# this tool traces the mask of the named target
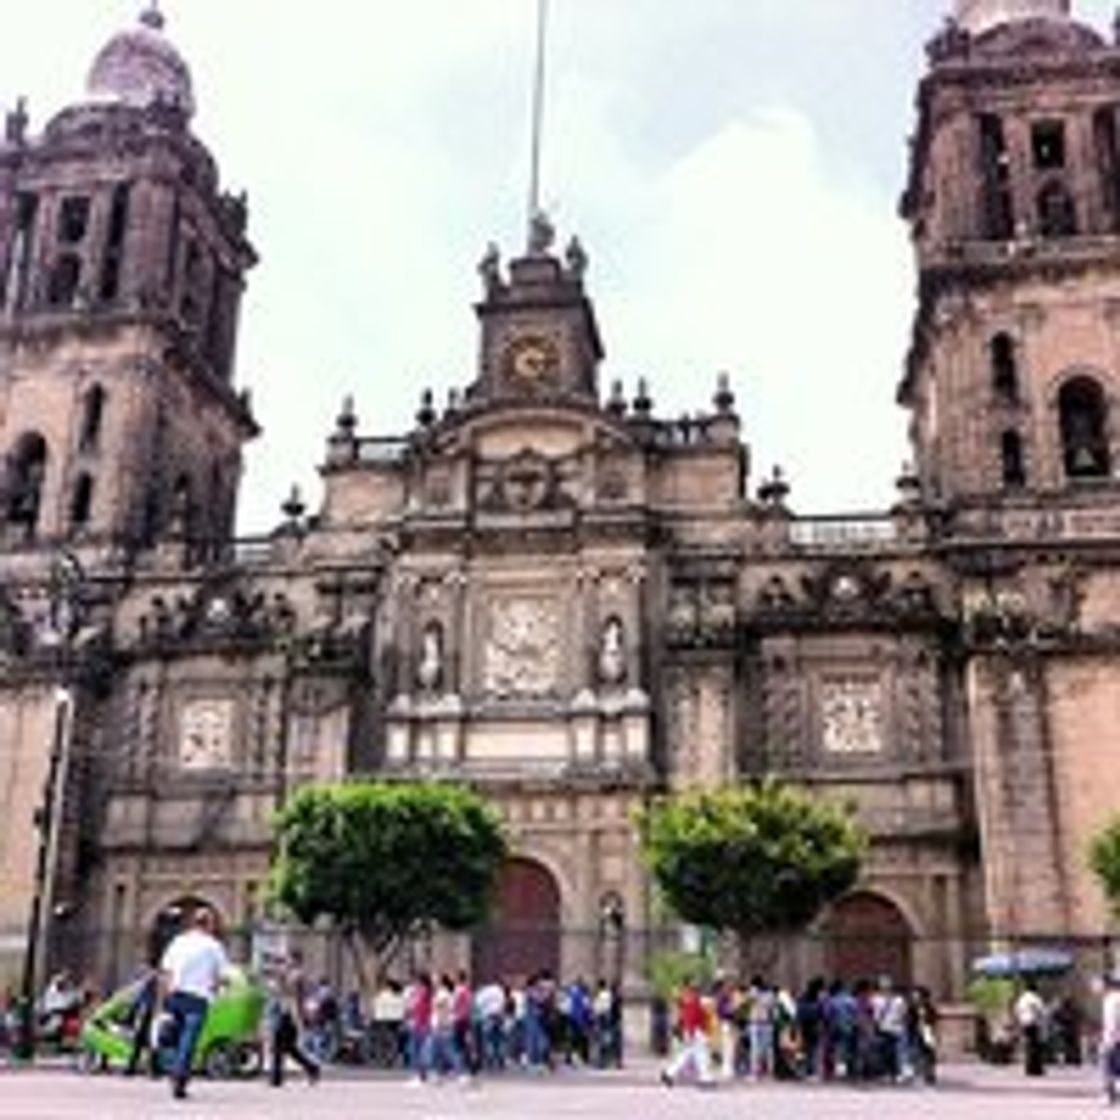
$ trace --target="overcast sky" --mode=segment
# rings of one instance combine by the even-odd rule
[[[905,449],[905,415],[893,403],[913,306],[914,279],[905,229],[895,216],[924,45],[949,9],[951,0],[552,0],[543,195],[563,240],[578,232],[592,260],[588,279],[608,353],[602,380],[648,378],[659,410],[671,416],[708,407],[718,371],[730,372],[752,457],[752,490],[776,462],[790,474],[798,512],[848,512],[889,506]],[[263,258],[252,277],[242,327],[238,379],[251,390],[265,433],[250,449],[240,519],[244,531],[269,529],[291,481],[318,501],[317,468],[342,397],[354,394],[363,434],[396,434],[410,427],[420,387],[465,386],[472,378],[478,342],[472,304],[479,294],[475,265],[491,239],[509,255],[523,245],[535,0],[165,0],[169,34],[192,66],[199,109],[195,128],[218,157],[226,187],[250,193],[252,237]],[[0,105],[27,94],[36,132],[52,112],[81,96],[90,60],[110,34],[135,20],[141,0],[0,0]],[[1113,0],[1079,0],[1081,17],[1107,27]]]

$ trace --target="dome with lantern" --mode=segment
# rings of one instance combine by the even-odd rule
[[[189,119],[195,108],[191,73],[181,54],[163,33],[165,19],[154,3],[141,14],[138,25],[114,35],[98,53],[89,72],[86,90],[90,101],[121,104],[137,108],[146,108],[154,104],[176,105]]]

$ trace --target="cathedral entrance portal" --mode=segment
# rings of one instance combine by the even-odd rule
[[[826,949],[827,970],[830,976],[850,982],[865,979],[874,981],[881,977],[890,977],[896,984],[909,985],[912,980],[912,932],[906,918],[895,904],[879,895],[864,892],[850,896],[836,904],[823,927]]]
[[[497,978],[512,981],[546,969],[558,976],[560,970],[561,924],[560,891],[554,877],[543,865],[531,860],[517,858],[507,862],[500,873],[489,921],[474,937],[472,949],[472,968],[476,982]]]

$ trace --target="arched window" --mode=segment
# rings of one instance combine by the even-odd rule
[[[94,384],[85,395],[79,441],[79,449],[84,452],[96,451],[99,442],[107,394],[101,384]]]
[[[1018,365],[1015,341],[1008,333],[1002,332],[992,338],[989,345],[992,385],[996,395],[1006,400],[1013,401],[1018,399],[1019,391]]]
[[[1001,457],[1002,483],[1005,488],[1016,488],[1023,487],[1026,483],[1026,476],[1023,453],[1022,439],[1019,433],[1013,430],[1009,430],[1002,433],[1001,440]]]
[[[23,526],[30,536],[38,523],[49,450],[44,439],[38,432],[27,432],[19,438],[11,455],[9,483],[6,499],[6,517],[11,522]]]
[[[1073,197],[1063,183],[1054,179],[1043,187],[1037,197],[1038,226],[1040,234],[1047,238],[1063,237],[1076,235],[1078,231],[1077,224],[1076,206]]]
[[[76,254],[67,252],[62,254],[57,258],[49,276],[47,297],[50,307],[67,308],[72,306],[76,299],[81,279],[82,266],[80,257]]]
[[[187,246],[181,281],[180,314],[186,325],[193,327],[198,325],[202,311],[200,295],[200,287],[203,265],[201,252],[196,242],[190,241]]]
[[[188,536],[193,529],[193,515],[194,511],[191,479],[185,472],[177,476],[172,491],[172,495],[169,526],[173,532],[183,536]]]
[[[1107,478],[1111,471],[1111,459],[1107,431],[1107,406],[1102,388],[1098,382],[1088,377],[1076,377],[1062,385],[1058,398],[1059,420],[1065,472],[1069,479]]]
[[[87,473],[81,473],[75,484],[71,499],[70,516],[71,527],[75,530],[80,530],[86,527],[91,519],[94,484],[92,476]]]

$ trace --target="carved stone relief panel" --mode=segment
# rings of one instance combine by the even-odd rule
[[[674,785],[717,785],[731,777],[731,760],[733,756],[733,723],[731,705],[732,687],[730,670],[720,668],[696,672],[680,671],[670,677],[667,695],[669,747]]]
[[[884,726],[885,722],[883,689],[881,680],[855,676],[829,677],[822,681],[820,692],[820,711],[823,749],[826,754],[845,755],[878,755],[884,750]]]
[[[804,752],[807,723],[806,684],[795,645],[784,642],[768,642],[763,666],[762,701],[762,746],[768,761],[776,765],[797,763]]]
[[[229,768],[233,761],[235,702],[229,698],[197,698],[184,702],[179,712],[177,760],[182,769],[190,771],[221,769]]]
[[[491,598],[486,607],[482,654],[482,688],[486,694],[499,698],[523,698],[552,695],[558,692],[562,683],[563,651],[563,632],[560,600],[552,594],[511,593]]]

